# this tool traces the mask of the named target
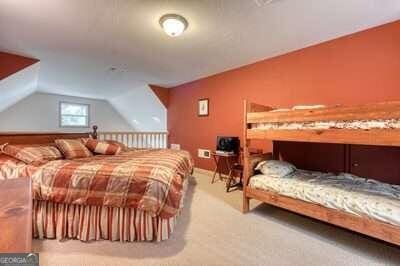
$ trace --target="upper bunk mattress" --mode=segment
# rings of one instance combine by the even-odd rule
[[[272,123],[252,123],[251,126],[252,129],[268,130],[314,130],[339,129],[359,129],[363,130],[374,129],[400,129],[400,119],[388,119],[384,120],[364,120],[342,121],[324,121],[302,122],[294,122]]]
[[[293,173],[285,177],[281,178],[270,177],[265,175],[256,175],[250,178],[249,185],[252,188],[275,192],[281,195],[321,205],[330,208],[344,211],[359,216],[365,216],[395,225],[400,225],[400,186],[387,184],[371,179],[367,179],[348,174],[341,174],[337,176],[332,174],[300,170],[298,170]]]

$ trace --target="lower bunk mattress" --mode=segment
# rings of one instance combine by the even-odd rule
[[[332,174],[301,170],[296,170],[295,172],[282,178],[270,177],[266,175],[256,175],[250,178],[249,186],[255,189],[275,192],[281,195],[321,205],[330,208],[347,212],[359,216],[367,217],[394,225],[400,226],[400,186],[380,182],[376,180],[363,178],[349,174],[332,175]]]

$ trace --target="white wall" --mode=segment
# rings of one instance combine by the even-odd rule
[[[138,131],[167,131],[167,110],[147,84],[142,86],[138,86],[127,92],[109,100],[114,107],[130,124],[133,127]]]
[[[129,131],[134,129],[129,124],[113,107],[109,102],[102,100],[97,100],[85,98],[74,97],[36,92],[27,97],[0,113],[0,131],[46,131],[69,132],[86,132],[92,130],[88,128],[79,129],[75,128],[59,128],[59,102],[64,101],[78,103],[90,104],[90,126],[99,125],[99,131]]]

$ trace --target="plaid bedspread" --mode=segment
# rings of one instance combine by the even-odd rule
[[[153,216],[159,216],[163,218],[174,217],[178,212],[183,191],[183,179],[190,174],[193,168],[193,162],[189,153],[184,151],[170,150],[162,150],[138,150],[125,152],[115,156],[96,156],[82,159],[53,161],[35,169],[32,175],[33,197],[37,200],[45,200],[60,203],[117,207],[130,207],[149,212]]]

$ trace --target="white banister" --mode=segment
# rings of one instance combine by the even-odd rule
[[[132,148],[155,148],[153,149],[162,148],[168,148],[168,132],[98,132],[98,140],[111,140],[118,141],[124,143],[127,147]]]

